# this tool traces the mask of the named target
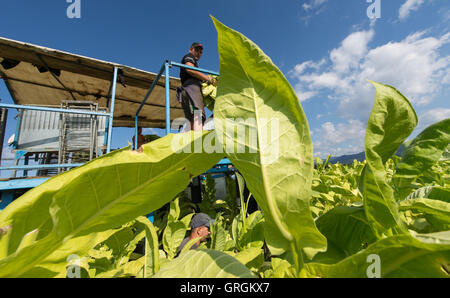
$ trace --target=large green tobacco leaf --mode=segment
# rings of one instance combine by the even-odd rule
[[[399,199],[402,199],[410,193],[410,184],[415,178],[433,166],[436,162],[440,160],[450,141],[450,119],[446,119],[430,126],[418,135],[405,149],[402,155],[402,159],[397,165],[396,171],[393,180],[397,188]]]
[[[104,277],[135,276],[137,275],[132,273],[138,271],[145,265],[143,261],[140,269],[136,266],[141,262],[134,262],[130,265],[130,257],[139,242],[146,236],[144,230],[137,221],[133,221],[122,226],[119,230],[117,228],[113,234],[99,245],[97,245],[88,252],[87,256],[82,258],[82,260],[86,260],[86,266],[83,267],[90,277]],[[25,275],[30,276],[29,271]],[[79,245],[73,245],[73,247],[77,247]],[[85,277],[82,273],[81,277]]]
[[[162,241],[164,250],[166,251],[168,259],[173,259],[177,253],[179,247],[184,238],[190,222],[194,214],[193,213],[186,215],[183,219],[179,220],[179,217],[181,213],[179,198],[177,198],[170,203],[170,206],[166,228],[164,229]]]
[[[111,250],[112,256],[117,259],[121,258],[122,256],[127,255],[130,249],[130,243],[134,251],[136,244],[134,240],[135,236],[133,232],[132,227],[127,227],[120,230],[104,241],[104,245]],[[141,241],[142,237],[140,234],[137,238]]]
[[[427,186],[419,189],[410,194],[403,200],[399,202],[399,207],[401,211],[410,211],[420,212],[420,215],[423,215],[427,221],[434,229],[434,231],[445,231],[450,229],[450,189],[436,186]]]
[[[430,199],[443,201],[449,203],[450,203],[450,189],[437,186],[427,186],[419,189],[409,194],[405,199],[406,200],[411,199],[426,198]]]
[[[407,233],[406,227],[399,214],[394,195],[394,191],[388,182],[385,166],[386,161],[394,154],[405,140],[412,132],[417,124],[417,116],[409,101],[397,90],[390,86],[372,82],[376,89],[375,103],[367,125],[365,143],[365,149],[368,166],[365,171],[365,181],[376,187],[368,188],[370,195],[365,195],[364,200],[367,217],[371,221],[378,236],[389,234],[393,231]]]
[[[444,151],[440,160],[441,161],[449,161],[450,159],[450,143]]]
[[[294,266],[292,266],[290,262],[284,259],[277,258],[273,257],[272,259],[271,257],[271,265],[272,269],[266,270],[269,271],[264,274],[265,279],[266,278],[293,278],[297,277],[296,274]]]
[[[302,248],[326,250],[326,239],[316,228],[309,206],[313,173],[313,163],[312,144],[307,120],[294,90],[281,72],[257,45],[238,32],[230,29],[213,18],[218,34],[218,40],[221,76],[218,87],[215,108],[215,126],[218,139],[223,144],[226,154],[245,179],[249,189],[262,209],[265,219],[266,240],[273,254],[279,254],[286,250],[292,250],[297,254]]]
[[[255,247],[261,248],[264,244],[264,216],[260,211],[256,211],[244,219],[244,223],[245,229],[242,230],[238,240],[240,248],[244,248]]]
[[[161,207],[172,199],[187,186],[191,178],[202,173],[220,160],[222,156],[214,154],[185,153],[193,151],[185,149],[195,142],[202,142],[211,132],[201,134],[188,133],[187,136],[193,138],[184,144],[179,143],[176,135],[169,135],[144,146],[144,153],[137,153],[126,148],[101,157],[83,166],[60,175],[33,189],[7,207],[0,215],[0,227],[7,227],[11,230],[0,239],[0,249],[7,256],[0,260],[0,276],[5,277],[24,276],[32,268],[46,262],[46,258],[59,251],[72,239],[117,227],[134,219],[139,216],[147,214]],[[35,230],[39,233],[32,245],[18,249],[22,240],[27,233]]]
[[[441,220],[441,224],[450,225],[450,203],[442,201],[423,198],[418,199],[414,199],[404,200],[399,203],[399,208],[401,211],[406,210],[413,210],[421,212],[428,215],[437,216]]]
[[[144,217],[139,217],[135,220],[144,227],[146,237],[145,242],[144,270],[144,277],[147,278],[152,276],[158,272],[160,267],[159,262],[159,244],[156,229],[152,223],[148,219]]]
[[[169,259],[173,259],[175,257],[178,248],[185,237],[186,233],[186,227],[184,223],[180,221],[173,222],[168,222],[168,223],[164,231],[163,236],[162,243],[163,241],[163,247],[166,252]]]
[[[322,234],[327,238],[329,250],[331,245],[333,246],[331,253],[327,252],[317,254],[313,261],[321,260],[325,259],[336,262],[341,260],[343,256],[348,256],[356,253],[365,248],[376,240],[371,228],[366,221],[363,207],[354,207],[338,206],[319,217],[316,221],[317,226]],[[337,249],[340,253],[337,255]],[[336,257],[341,257],[337,259]]]
[[[251,247],[244,250],[236,254],[234,257],[247,267],[247,268],[252,269],[258,269],[263,265],[264,261],[264,250],[260,248],[255,247]]]
[[[253,247],[260,248],[264,245],[264,219],[263,215],[260,211],[256,211],[249,216],[242,219],[241,215],[236,216],[232,223],[231,232],[234,241],[237,249],[241,251],[247,248]]]
[[[213,250],[190,250],[190,251],[182,253],[179,257],[163,265],[159,271],[154,277],[157,278],[251,278],[255,276],[240,262],[233,257],[222,252]]]
[[[91,248],[104,241],[117,232],[117,230],[111,229],[106,231],[82,236],[73,238],[65,243],[57,250],[56,250],[46,257],[45,260],[32,268],[26,273],[26,277],[31,278],[62,278],[66,277],[66,268],[68,264],[68,260],[69,256],[78,257],[83,258]]]
[[[210,249],[218,250],[223,251],[225,250],[227,239],[227,232],[224,227],[224,224],[216,218],[214,224],[210,227],[211,233]]]
[[[390,277],[400,278],[423,277],[421,278],[449,277],[448,271],[449,267],[448,261],[450,258],[450,231],[432,234],[417,234],[413,237],[409,235],[399,235],[390,237],[377,241],[361,252],[348,257],[337,264],[331,265],[315,263],[309,263],[305,265],[305,269],[302,273],[310,277],[341,278],[360,278],[369,277],[373,267],[375,257],[379,258],[380,262],[380,277],[392,278]]]
[[[370,82],[376,87],[375,103],[368,122],[368,127],[366,137],[366,148],[370,150],[365,154],[370,158],[370,162],[374,163],[379,160],[384,163],[395,153],[403,142],[411,133],[417,125],[417,116],[409,101],[397,90],[394,87],[375,82]]]
[[[364,206],[367,219],[373,230],[378,238],[382,238],[385,236],[392,236],[394,233],[393,229],[397,226],[397,224],[392,213],[390,212],[382,193],[375,180],[374,174],[370,169],[368,165],[366,165],[361,174],[362,186],[362,192],[364,199]],[[391,207],[391,209],[398,213],[397,207],[394,202]],[[399,218],[399,215],[395,215]]]

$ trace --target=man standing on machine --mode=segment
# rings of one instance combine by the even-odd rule
[[[215,84],[215,79],[207,75],[195,70],[184,68],[180,68],[180,76],[182,87],[177,90],[177,96],[183,107],[186,119],[190,122],[190,128],[195,131],[200,131],[203,129],[203,125],[206,119],[205,112],[205,106],[203,100],[202,88],[201,83],[205,81],[211,84]],[[189,66],[198,68],[198,64],[203,52],[203,45],[195,41],[191,46],[188,54],[183,57],[181,63]]]

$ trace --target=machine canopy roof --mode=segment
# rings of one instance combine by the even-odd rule
[[[99,108],[105,108],[109,110],[111,97],[114,67],[119,67],[119,72],[114,113],[114,127],[135,127],[135,114],[146,95],[157,74],[122,65],[90,58],[56,50],[3,38],[0,38],[0,77],[4,80],[15,103],[19,105],[51,106],[60,107],[63,101],[87,101],[98,103]],[[165,89],[164,79],[162,75],[139,115],[139,125],[143,127],[165,128]],[[180,79],[170,77],[170,95],[171,121],[184,116],[181,106],[176,99],[176,88],[181,85]]]

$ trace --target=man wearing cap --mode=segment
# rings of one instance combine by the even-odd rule
[[[182,242],[180,246],[179,251],[181,251],[188,242],[193,239],[199,239],[190,249],[195,249],[199,247],[201,242],[207,241],[205,240],[210,234],[210,225],[214,223],[214,221],[207,214],[203,213],[197,213],[191,220],[190,226],[191,228],[191,232],[190,236],[185,238]]]
[[[206,119],[205,114],[202,90],[201,84],[204,81],[211,83],[215,82],[213,78],[200,72],[190,69],[184,68],[180,68],[180,76],[182,87],[177,90],[177,97],[184,109],[186,119],[190,121],[191,128],[195,131],[201,131],[203,127],[203,124]],[[188,54],[183,57],[181,64],[185,64],[189,66],[198,68],[198,64],[203,52],[203,45],[195,41],[191,46]]]

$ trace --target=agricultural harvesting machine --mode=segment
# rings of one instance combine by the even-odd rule
[[[1,117],[0,130],[0,154],[7,152],[4,147],[10,146],[14,155],[12,165],[5,165],[3,159],[0,168],[0,211],[15,199],[28,190],[38,186],[54,176],[82,165],[87,162],[111,151],[111,142],[113,135],[113,127],[127,127],[134,128],[137,136],[137,127],[165,129],[166,134],[172,133],[171,122],[175,119],[184,117],[183,109],[176,99],[176,90],[181,84],[178,78],[170,77],[170,69],[174,67],[191,67],[173,62],[165,61],[158,74],[148,72],[127,66],[112,63],[8,39],[0,38],[0,74],[14,103],[0,102]],[[8,144],[3,144],[8,116],[8,112],[17,113],[14,135],[8,140]],[[229,161],[225,159],[209,171],[217,179],[233,169]],[[194,197],[199,195],[198,184],[193,183],[191,191]],[[205,73],[219,75],[218,73],[198,68],[192,68]],[[224,183],[217,183],[224,188]]]

